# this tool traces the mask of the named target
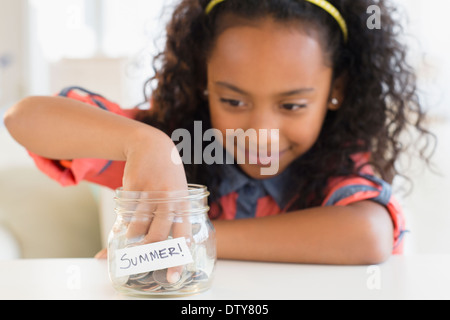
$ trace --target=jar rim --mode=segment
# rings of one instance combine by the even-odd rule
[[[154,201],[182,200],[187,200],[201,196],[209,196],[208,190],[206,186],[197,184],[188,184],[188,190],[168,191],[124,191],[122,187],[115,190],[116,198],[125,201],[147,200]]]

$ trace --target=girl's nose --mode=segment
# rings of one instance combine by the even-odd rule
[[[272,106],[268,104],[263,104],[259,105],[255,105],[250,116],[249,127],[256,130],[263,129],[269,130],[272,129],[279,129],[279,117]]]
[[[250,145],[257,146],[259,150],[263,149],[270,150],[270,144],[279,144],[280,136],[281,125],[279,116],[274,112],[273,113],[272,108],[255,108],[253,113],[250,118],[249,128],[255,130],[257,134],[257,141],[250,141]]]

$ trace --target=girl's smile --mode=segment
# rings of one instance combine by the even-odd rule
[[[266,166],[273,163],[282,161],[283,156],[292,148],[289,148],[276,152],[270,150],[261,150],[260,148],[252,150],[239,145],[237,145],[237,151],[235,154],[239,155],[240,154],[244,154],[246,161],[246,163],[251,164],[255,164],[259,166]]]

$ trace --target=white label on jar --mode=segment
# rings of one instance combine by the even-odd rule
[[[118,277],[138,274],[158,270],[185,265],[193,262],[191,254],[184,237],[180,238],[174,239],[149,244],[145,245],[116,250],[115,254],[116,256],[116,276]]]

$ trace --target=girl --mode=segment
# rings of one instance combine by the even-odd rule
[[[399,137],[405,129],[413,128],[426,138],[429,133],[422,127],[423,115],[416,93],[414,74],[405,61],[406,50],[396,39],[400,30],[389,14],[395,10],[382,1],[376,1],[381,13],[381,29],[370,30],[367,26],[369,0],[181,0],[167,28],[167,44],[155,61],[156,76],[145,85],[156,83],[149,110],[127,112],[98,95],[75,88],[64,90],[59,97],[29,97],[16,104],[5,117],[5,123],[14,138],[27,148],[40,169],[66,186],[85,180],[116,188],[123,185],[125,190],[183,190],[189,182],[207,185],[211,192],[211,214],[217,234],[218,258],[282,262],[334,264],[375,264],[384,261],[393,253],[401,253],[405,224],[401,209],[392,196],[390,184],[398,173],[395,164],[403,148]],[[173,159],[174,142],[169,138],[175,129],[183,128],[194,134],[194,121],[201,121],[203,131],[214,127],[225,139],[227,130],[277,130],[278,134],[269,137],[270,145],[277,144],[277,174],[268,177],[260,174],[265,166],[262,155],[249,146],[227,145],[228,152],[244,148],[246,163],[232,164],[181,163]],[[255,141],[258,147],[264,146],[261,141]]]

